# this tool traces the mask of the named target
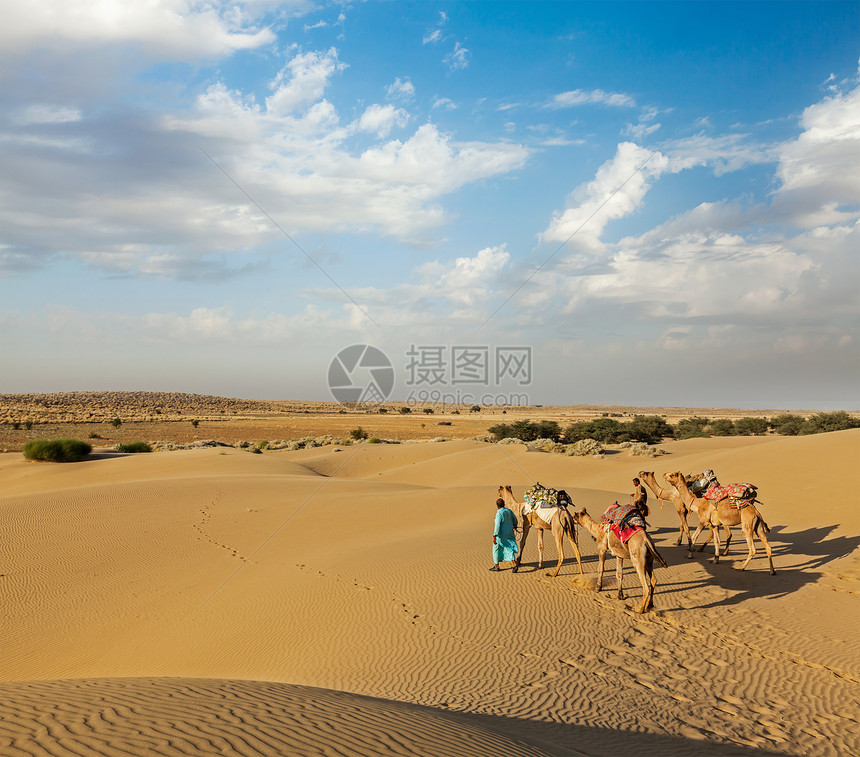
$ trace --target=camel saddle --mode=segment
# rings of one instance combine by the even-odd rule
[[[542,486],[539,482],[525,492],[524,498],[530,509],[537,509],[554,508],[558,506],[558,491],[554,488]]]
[[[735,509],[741,509],[751,504],[756,500],[757,492],[757,487],[747,482],[742,482],[723,487],[716,483],[711,484],[704,494],[704,498],[710,501],[717,502],[728,499],[731,507]]]
[[[697,497],[702,497],[704,492],[713,484],[720,485],[713,471],[709,469],[700,474],[690,474],[684,477],[690,491]]]

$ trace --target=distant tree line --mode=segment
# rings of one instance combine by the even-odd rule
[[[680,420],[673,426],[660,416],[635,415],[631,421],[623,422],[611,417],[605,417],[570,424],[564,429],[555,421],[518,420],[511,423],[492,426],[488,430],[496,439],[515,438],[527,442],[542,438],[568,444],[589,438],[609,444],[631,441],[655,444],[665,439],[683,439],[699,437],[764,435],[771,431],[781,435],[806,435],[860,427],[860,419],[853,418],[845,411],[818,413],[808,418],[792,414],[784,414],[768,418],[745,417],[737,419],[712,419],[697,416]]]

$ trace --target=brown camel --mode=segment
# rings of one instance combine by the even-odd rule
[[[708,526],[708,534],[705,540],[697,550],[701,553],[711,540],[719,537],[719,528],[711,527],[707,517],[708,509],[702,496],[693,493],[687,484],[687,490],[678,492],[689,511],[695,513],[699,518],[699,526],[690,541],[687,557],[693,559],[692,549],[701,531]],[[725,542],[721,544],[722,556],[727,555],[729,546],[732,539],[732,532],[728,524],[723,521],[722,525],[725,536]],[[674,474],[663,473],[663,475],[669,485],[675,488],[669,477]],[[706,521],[702,520],[703,515],[707,516]]]
[[[678,537],[676,542],[676,546],[680,545],[685,534],[688,542],[688,548],[691,549],[691,537],[687,521],[690,510],[685,504],[683,497],[676,488],[664,489],[657,482],[654,472],[644,471],[639,471],[638,477],[643,481],[659,500],[664,500],[671,503],[675,508],[677,512],[681,523]]]
[[[693,538],[693,543],[706,524],[710,526],[715,536],[715,555],[714,562],[718,564],[720,549],[718,531],[719,525],[741,525],[748,547],[748,557],[738,569],[743,571],[755,555],[754,535],[758,535],[767,553],[771,575],[775,574],[772,558],[772,552],[766,534],[770,529],[753,503],[741,508],[732,508],[728,498],[715,502],[702,498],[699,502],[697,511],[700,518],[700,524]],[[676,472],[668,476],[668,480],[683,494],[688,501],[690,497],[695,497],[688,487],[682,473]]]
[[[558,564],[552,578],[557,576],[564,559],[564,536],[567,535],[568,539],[573,547],[581,575],[583,571],[580,552],[577,544],[575,522],[566,508],[558,508],[551,518],[549,525],[535,512],[523,513],[525,503],[515,499],[511,486],[499,486],[498,496],[504,499],[506,506],[513,510],[522,525],[522,535],[516,560],[516,568],[519,568],[525,543],[530,529],[534,527],[538,531],[539,569],[543,566],[543,534],[544,530],[550,530],[555,538],[558,555]]]
[[[653,562],[655,557],[664,567],[668,567],[663,557],[660,555],[646,531],[642,530],[637,532],[625,543],[610,531],[605,530],[584,509],[574,513],[573,518],[577,524],[588,531],[596,541],[599,561],[597,591],[602,590],[602,581],[607,551],[616,557],[616,577],[618,588],[618,599],[624,599],[622,580],[623,576],[623,559],[631,559],[643,589],[643,602],[637,612],[643,614],[653,606],[653,598],[656,582],[653,572]]]

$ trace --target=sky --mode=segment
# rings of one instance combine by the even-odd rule
[[[530,404],[605,404],[831,410],[860,408],[860,3],[374,2],[139,0],[0,2],[0,299],[1,393],[114,389],[188,392],[261,399],[328,400],[340,395],[331,382],[367,389],[382,368],[389,400]]]

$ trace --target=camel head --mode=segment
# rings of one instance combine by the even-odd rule
[[[683,480],[684,478],[682,472],[675,472],[673,473],[668,473],[664,474],[664,477],[667,482],[674,485],[679,481],[679,479]]]
[[[638,476],[641,478],[651,477],[653,480],[654,476],[654,472],[652,471],[646,471],[642,470],[644,471],[639,471]]]
[[[581,522],[585,516],[589,515],[586,508],[584,507],[579,511],[574,511],[573,516],[574,520],[578,525],[582,525]]]

